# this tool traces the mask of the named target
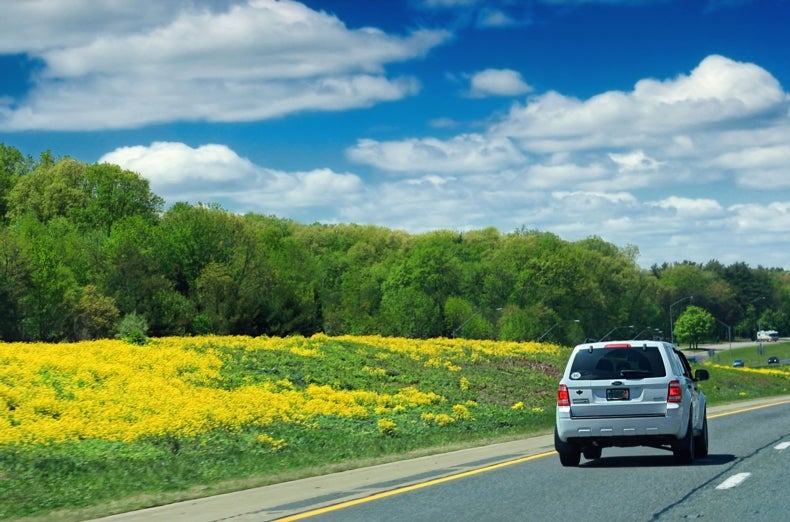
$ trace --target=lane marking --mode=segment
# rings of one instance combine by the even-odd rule
[[[739,473],[730,477],[716,487],[716,489],[722,490],[729,489],[733,488],[739,485],[747,479],[752,474],[747,472]]]
[[[749,407],[746,407],[729,411],[708,415],[708,418],[711,419],[737,414],[745,412],[757,410],[786,404],[790,403],[790,400],[783,400],[781,401],[772,403],[768,403]]]
[[[783,442],[774,447],[776,450],[780,450],[780,451],[788,448],[789,446],[790,448],[790,442]]]
[[[404,493],[471,476],[501,468],[542,458],[555,454],[557,452],[551,451],[537,454],[480,468],[474,469],[464,472],[435,479],[428,481],[398,488],[393,490],[381,492],[373,495],[357,499],[347,501],[337,504],[277,519],[280,522],[287,522],[294,521],[345,508]]]

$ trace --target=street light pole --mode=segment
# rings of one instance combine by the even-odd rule
[[[660,332],[658,328],[646,327],[634,336],[631,340],[638,340],[640,336],[644,333],[648,331],[652,331],[651,339],[655,339],[656,332]]]
[[[599,343],[600,342],[604,340],[612,333],[617,330],[621,328],[629,328],[633,329],[635,325],[629,325],[627,326],[621,326],[615,327],[604,335],[603,337],[599,339]]]
[[[672,312],[672,308],[677,304],[684,301],[693,299],[693,296],[687,296],[676,301],[669,305],[670,327],[671,344],[674,344],[674,329]]]
[[[462,323],[456,328],[452,331],[452,338],[456,338],[456,334],[468,323],[481,312],[476,312],[473,314]]]
[[[452,338],[456,338],[456,334],[468,323],[474,318],[482,312],[478,311],[474,313],[469,317],[461,324],[452,331]],[[497,311],[502,311],[504,307],[498,307],[494,310]]]
[[[548,335],[551,331],[559,325],[567,321],[565,320],[561,320],[556,323],[539,337],[536,342],[539,342]],[[568,320],[570,321],[578,323],[581,321],[577,319],[574,320]]]
[[[729,349],[732,350],[732,339],[731,326],[716,318],[715,318],[719,323],[726,327],[728,331]]]
[[[760,296],[750,301],[750,305],[758,301],[766,299],[765,298],[765,296]],[[759,317],[757,317],[757,325],[756,323],[757,328],[756,331],[760,331]],[[756,317],[758,315],[755,307],[755,313]]]

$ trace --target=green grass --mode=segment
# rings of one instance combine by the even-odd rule
[[[232,347],[212,346],[225,352],[222,386],[243,386],[269,379],[287,378],[297,384],[326,384],[345,389],[367,389],[389,394],[405,386],[416,386],[423,391],[432,391],[446,398],[446,408],[474,400],[473,417],[442,426],[420,421],[419,412],[403,414],[393,434],[381,433],[374,419],[353,419],[327,416],[317,418],[312,430],[282,423],[266,431],[273,437],[288,440],[288,446],[278,451],[250,443],[257,431],[206,433],[192,439],[155,438],[130,444],[102,441],[83,441],[49,445],[0,447],[0,519],[53,520],[80,520],[129,510],[422,455],[549,432],[553,425],[556,386],[568,352],[540,359],[505,357],[466,358],[457,362],[471,385],[459,388],[459,373],[443,367],[432,367],[391,352],[380,358],[378,348],[360,343],[328,341],[320,358],[285,358],[267,353],[242,352]],[[790,366],[783,366],[780,372],[753,372],[730,367],[732,359],[743,358],[750,367],[772,355],[790,359],[790,343],[769,346],[765,354],[759,354],[756,347],[723,352],[705,365],[711,368],[711,380],[701,383],[710,405],[790,393]],[[387,372],[375,381],[359,370],[373,361]],[[513,409],[515,403],[524,403],[524,407]]]
[[[782,360],[790,360],[790,342],[773,342],[771,343],[763,343],[762,348],[757,344],[747,347],[730,350],[717,350],[712,360],[716,364],[731,366],[734,359],[742,359],[747,367],[766,367],[769,356],[775,356]]]
[[[790,393],[790,365],[771,366],[767,365],[768,356],[776,356],[781,360],[790,359],[790,343],[782,342],[778,343],[764,343],[762,351],[758,345],[728,350],[719,350],[702,365],[691,365],[695,367],[711,367],[711,379],[700,384],[710,405],[721,404],[741,400],[782,395]],[[745,368],[732,368],[732,362],[736,359],[743,359]]]

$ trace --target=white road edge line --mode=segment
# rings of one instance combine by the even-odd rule
[[[735,487],[739,485],[749,477],[752,474],[747,472],[745,473],[739,473],[730,477],[716,487],[716,489],[722,489],[720,490],[729,489]]]
[[[788,448],[789,446],[790,448],[790,442],[783,442],[774,447],[777,450],[783,450]]]

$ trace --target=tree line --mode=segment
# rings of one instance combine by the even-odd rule
[[[703,265],[686,261],[640,269],[635,246],[618,247],[595,236],[575,242],[565,241],[553,234],[524,228],[506,233],[490,228],[465,232],[440,230],[418,235],[362,224],[303,224],[273,216],[231,213],[214,204],[174,203],[169,209],[141,175],[110,164],[87,164],[68,157],[55,159],[48,151],[36,160],[0,143],[0,340],[61,341],[126,335],[130,327],[151,336],[207,334],[231,334],[285,336],[292,334],[375,334],[421,338],[445,336],[523,341],[536,339],[571,344],[587,339],[671,337],[671,327],[689,305],[702,308],[715,319],[714,337],[752,337],[758,328],[790,331],[790,277],[785,270],[737,263],[727,266],[713,260]]]

